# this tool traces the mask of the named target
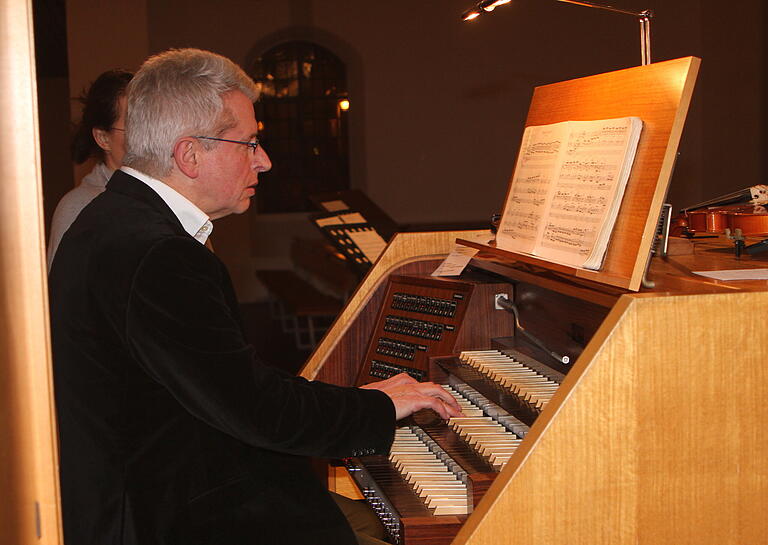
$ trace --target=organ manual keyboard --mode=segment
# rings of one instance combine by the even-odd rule
[[[347,467],[365,496],[377,512],[395,543],[433,543],[434,538],[445,540],[457,532],[465,517],[447,517],[443,515],[468,515],[487,490],[496,475],[506,464],[529,431],[529,426],[557,389],[562,375],[554,371],[548,377],[519,361],[529,359],[513,351],[482,350],[462,352],[459,358],[442,358],[435,363],[444,375],[440,379],[447,391],[457,399],[465,415],[443,423],[432,411],[422,411],[414,415],[406,426],[399,428],[389,456],[372,456],[347,460]]]
[[[719,282],[690,271],[768,267],[768,256],[731,257],[728,241],[691,241],[688,254],[648,260],[659,211],[665,195],[699,61],[686,58],[536,88],[525,125],[544,125],[574,119],[610,119],[630,115],[642,118],[644,126],[633,168],[601,270],[575,268],[469,241],[478,233],[404,233],[394,237],[302,370],[303,377],[352,386],[400,370],[445,385],[468,406],[466,418],[445,423],[428,410],[416,414],[403,424],[393,456],[350,459],[353,477],[381,517],[393,541],[401,544],[544,545],[605,544],[706,545],[766,543],[763,517],[768,508],[768,434],[762,432],[768,420],[765,321],[768,309],[768,280]],[[447,280],[428,278],[456,240],[478,250],[463,277]],[[425,314],[420,310],[447,302],[456,302],[454,315]],[[411,296],[438,302],[395,309],[398,300],[412,301]],[[503,307],[516,308],[518,320]]]

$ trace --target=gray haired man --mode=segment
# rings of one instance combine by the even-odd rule
[[[306,456],[338,457],[388,452],[396,420],[422,408],[432,408],[444,417],[460,414],[454,401],[439,387],[400,376],[363,388],[343,388],[290,376],[261,363],[243,337],[235,295],[225,265],[203,245],[212,231],[211,220],[247,210],[260,174],[272,166],[259,142],[253,104],[258,95],[252,80],[230,60],[209,52],[189,49],[169,51],[148,59],[129,84],[124,166],[112,176],[106,191],[86,207],[63,238],[49,278],[56,399],[59,423],[64,531],[66,545],[232,545],[264,543],[354,544],[358,542],[345,517],[309,468]]]

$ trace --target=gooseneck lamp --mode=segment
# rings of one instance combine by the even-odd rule
[[[618,8],[608,5],[600,4],[585,0],[556,0],[560,2],[634,16],[639,21],[640,28],[641,65],[651,64],[650,21],[653,16],[652,10],[647,9],[639,12]],[[463,21],[470,21],[484,14],[491,12],[499,6],[510,3],[512,0],[481,0],[472,8],[465,11],[462,15]]]

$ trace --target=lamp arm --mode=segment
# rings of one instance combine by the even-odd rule
[[[585,0],[557,0],[561,2],[588,7],[630,15],[640,18],[647,18],[649,19],[654,16],[652,10],[645,10],[638,12],[636,11],[626,10],[608,5],[595,3]]]
[[[650,20],[651,14],[647,15],[643,15],[639,16],[641,51],[641,65],[647,65],[651,63],[651,49],[650,26]]]
[[[625,14],[637,17],[640,25],[641,64],[646,65],[651,63],[650,28],[650,21],[653,16],[653,11],[648,9],[638,12],[614,7],[609,5],[599,4],[586,0],[557,0],[560,2],[598,9],[612,12]]]

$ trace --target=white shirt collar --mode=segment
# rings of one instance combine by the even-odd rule
[[[174,213],[187,233],[201,243],[204,244],[214,229],[209,217],[185,197],[163,182],[138,171],[130,167],[122,166],[121,170],[144,183],[158,194]]]

